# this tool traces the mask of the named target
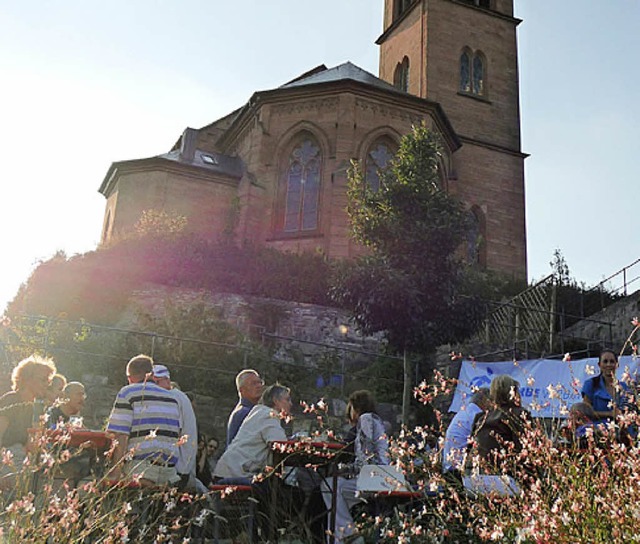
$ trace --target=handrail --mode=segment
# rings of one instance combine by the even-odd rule
[[[584,292],[588,293],[592,291],[599,290],[608,282],[612,279],[621,274],[623,274],[623,282],[624,294],[627,295],[627,286],[640,277],[640,275],[627,283],[626,276],[626,271],[639,263],[640,263],[640,257],[632,263],[624,267],[608,277],[604,279],[596,285]]]

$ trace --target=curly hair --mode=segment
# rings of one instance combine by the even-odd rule
[[[42,357],[34,354],[20,361],[13,370],[11,376],[12,388],[15,392],[22,387],[24,383],[30,380],[42,369],[46,369],[46,370],[50,379],[57,371],[55,363],[51,359]]]

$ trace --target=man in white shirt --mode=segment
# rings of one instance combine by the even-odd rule
[[[164,365],[154,364],[153,369],[153,379],[156,384],[164,389],[171,391],[178,403],[180,413],[181,427],[181,434],[178,459],[176,465],[176,470],[181,479],[181,484],[190,490],[196,489],[196,465],[197,443],[198,435],[196,417],[191,402],[186,394],[179,389],[172,386],[169,369]]]
[[[285,431],[281,424],[281,418],[290,413],[292,405],[289,388],[275,383],[265,389],[259,403],[250,412],[243,422],[235,438],[220,458],[215,469],[214,476],[218,479],[233,479],[243,483],[251,483],[254,477],[263,471],[267,463],[270,449],[269,443],[273,441],[282,441],[287,439]]]
[[[481,412],[486,411],[490,406],[489,388],[484,387],[477,390],[471,397],[468,404],[462,407],[453,418],[446,432],[443,450],[442,467],[443,473],[458,471],[462,471],[464,467],[464,460],[476,415]]]

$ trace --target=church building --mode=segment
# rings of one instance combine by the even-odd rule
[[[320,65],[275,89],[255,92],[243,107],[199,129],[187,128],[169,152],[153,157],[112,163],[98,191],[107,199],[101,242],[106,243],[132,230],[145,210],[161,210],[186,217],[188,229],[215,240],[233,224],[235,238],[288,251],[320,251],[331,258],[347,258],[360,254],[362,249],[351,239],[346,207],[347,170],[352,159],[360,161],[368,183],[375,187],[379,184],[378,171],[384,168],[398,146],[401,137],[422,121],[441,135],[443,154],[440,173],[443,188],[460,198],[474,218],[475,227],[469,257],[481,266],[526,278],[526,254],[524,164],[525,154],[521,151],[516,27],[521,21],[513,16],[513,0],[385,0],[383,31],[376,43],[381,47],[378,77],[348,62],[331,68]]]

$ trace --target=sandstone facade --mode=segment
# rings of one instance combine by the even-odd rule
[[[352,242],[346,209],[347,170],[352,160],[360,161],[365,170],[397,146],[400,139],[416,123],[424,122],[442,136],[443,148],[441,175],[443,187],[460,197],[476,219],[479,250],[469,256],[482,265],[522,277],[526,277],[526,246],[523,154],[520,149],[520,134],[516,29],[512,0],[385,0],[384,32],[380,37],[380,79],[349,63],[330,69],[320,66],[274,90],[255,93],[244,107],[200,129],[187,129],[170,152],[153,158],[113,163],[99,189],[107,199],[102,239],[104,243],[131,230],[145,209],[158,209],[186,216],[188,228],[214,239],[230,229],[238,242],[247,240],[286,251],[320,251],[331,257],[349,258],[363,251]],[[469,70],[476,68],[476,56],[484,64],[468,76],[481,92],[461,89],[461,53],[469,52]],[[398,66],[404,62],[404,79],[398,80]]]

